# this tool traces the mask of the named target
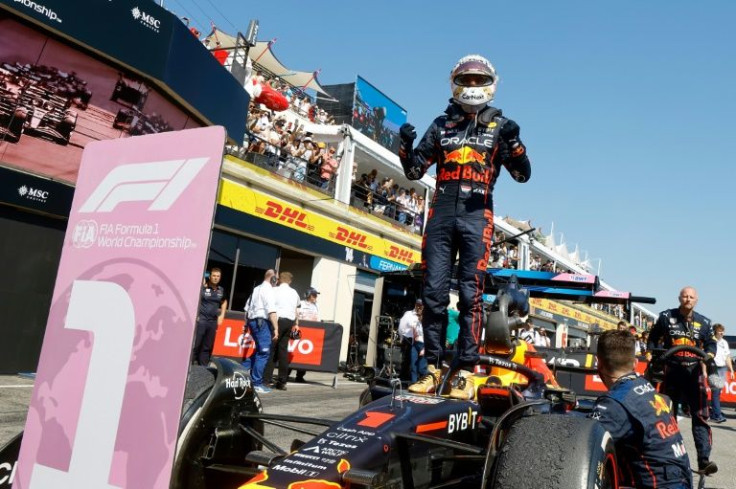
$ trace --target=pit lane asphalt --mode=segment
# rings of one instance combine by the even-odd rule
[[[307,376],[308,383],[304,384],[289,383],[287,391],[275,391],[260,396],[266,413],[285,414],[338,420],[355,410],[358,406],[358,397],[365,387],[365,384],[349,381],[338,374],[336,388],[333,389],[333,374],[309,372]],[[32,391],[33,381],[15,376],[0,376],[0,447],[23,429],[28,405]],[[711,424],[714,443],[711,459],[719,465],[719,472],[707,478],[705,488],[710,489],[736,489],[736,465],[733,461],[736,453],[736,414],[733,408],[723,408],[728,422],[721,424]],[[295,435],[305,440],[305,435],[296,435],[285,430],[268,426],[267,430],[268,438],[287,449]],[[691,434],[691,423],[689,418],[681,418],[680,425],[691,462],[695,463],[696,453]],[[697,488],[698,479],[696,474],[694,482]],[[319,431],[318,427],[314,427],[314,431]]]

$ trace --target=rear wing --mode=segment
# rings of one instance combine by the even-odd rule
[[[580,274],[508,269],[489,269],[484,292],[488,294],[495,294],[510,282],[512,277],[515,276],[520,288],[526,289],[531,297],[564,300],[589,303],[627,304],[633,302],[654,304],[657,300],[649,297],[635,296],[629,292],[605,290],[601,288],[599,278],[591,274]]]

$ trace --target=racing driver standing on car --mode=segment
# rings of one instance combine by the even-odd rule
[[[460,59],[450,74],[452,98],[444,114],[435,119],[417,146],[412,147],[417,135],[414,127],[408,123],[401,126],[399,155],[406,177],[412,180],[420,179],[432,164],[436,164],[436,189],[424,233],[422,252],[425,349],[429,373],[408,389],[413,392],[430,393],[435,391],[441,376],[440,367],[445,341],[450,280],[456,255],[459,251],[459,334],[457,342],[455,362],[461,369],[449,395],[456,398],[473,399],[475,392],[471,373],[479,358],[478,348],[482,321],[482,297],[486,272],[491,256],[493,232],[493,187],[503,165],[517,182],[524,183],[530,178],[531,168],[525,147],[519,139],[520,128],[515,122],[502,116],[501,111],[489,105],[494,96],[498,81],[495,69],[489,61],[480,55],[469,55]]]
[[[692,423],[692,432],[698,459],[698,471],[707,475],[714,473],[718,470],[716,463],[709,460],[712,444],[712,432],[707,422],[708,416],[708,408],[706,384],[699,358],[688,352],[681,352],[672,356],[666,365],[663,386],[663,391],[675,402],[679,401],[689,407]],[[661,338],[665,350],[680,345],[696,346],[703,349],[707,355],[706,364],[711,371],[716,370],[714,357],[717,351],[717,345],[709,319],[694,311],[698,298],[697,291],[692,287],[684,287],[680,292],[679,298],[680,307],[663,311],[659,316],[649,335],[646,357],[651,361],[651,351],[656,348]]]

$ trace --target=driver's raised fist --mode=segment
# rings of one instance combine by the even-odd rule
[[[401,140],[406,143],[411,144],[416,139],[417,135],[415,128],[412,124],[408,123],[404,123],[400,128],[399,132]]]
[[[503,140],[507,142],[518,139],[520,132],[520,128],[518,124],[512,120],[508,119],[503,125],[500,130],[500,135]]]

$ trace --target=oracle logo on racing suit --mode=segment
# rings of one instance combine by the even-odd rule
[[[495,143],[494,138],[488,135],[482,137],[478,136],[472,136],[463,138],[457,137],[445,137],[440,140],[440,146],[457,145],[480,145],[489,148],[493,148]]]

